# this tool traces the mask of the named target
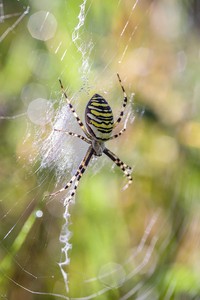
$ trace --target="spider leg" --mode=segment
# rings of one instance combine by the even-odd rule
[[[123,172],[128,179],[128,183],[124,188],[124,189],[128,187],[128,184],[129,186],[132,182],[132,179],[131,174],[132,170],[131,167],[130,167],[121,161],[114,153],[109,150],[110,149],[105,148],[103,152],[119,167],[120,167]]]
[[[83,123],[77,114],[67,95],[65,91],[61,80],[59,78],[59,82],[61,87],[62,92],[66,99],[70,109],[77,121],[79,125],[88,138],[90,138],[90,136],[87,131]]]
[[[73,176],[70,180],[66,185],[66,186],[55,192],[48,195],[46,196],[53,197],[64,191],[70,187],[75,179],[76,179],[79,173],[79,168],[75,175],[73,175]]]
[[[65,133],[65,134],[79,138],[89,144],[91,144],[90,140],[89,140],[83,136],[75,133],[66,131],[64,130],[58,129],[54,129],[54,131]]]
[[[66,186],[55,192],[47,196],[53,197],[64,191],[70,187],[75,180],[75,184],[74,188],[71,193],[69,197],[65,200],[65,204],[69,203],[72,198],[74,195],[80,179],[85,171],[87,166],[88,165],[91,158],[94,152],[92,146],[90,146],[84,158],[78,168],[77,172],[73,175],[71,179],[66,185]]]
[[[115,134],[109,138],[109,140],[117,138],[123,134],[126,130],[127,124],[128,118],[129,120],[130,113],[129,113],[125,121],[123,129],[121,130],[116,134]]]
[[[113,128],[114,127],[115,127],[120,123],[122,118],[124,114],[124,111],[128,101],[127,99],[127,95],[121,81],[121,79],[118,73],[117,72],[117,76],[122,90],[124,97],[124,98],[120,114],[118,118],[114,124]]]
[[[69,197],[66,199],[65,200],[64,204],[65,206],[69,204],[76,192],[76,190],[78,186],[79,182],[87,167],[91,159],[93,154],[94,154],[94,150],[93,150],[92,146],[90,146],[83,160],[80,165],[78,170],[76,174],[78,173],[77,177],[76,175],[76,180],[74,186],[74,187]]]
[[[116,133],[118,134],[115,134],[108,139],[111,140],[117,138],[123,134],[126,130],[125,126],[121,131],[120,129],[120,132]]]

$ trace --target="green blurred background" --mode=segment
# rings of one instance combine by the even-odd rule
[[[200,171],[200,82],[200,6],[198,0],[182,1],[118,0],[104,1],[96,0],[80,1],[76,0],[56,1],[0,1],[0,134],[0,299],[60,299],[58,295],[88,299],[200,299]],[[133,184],[125,191],[121,191],[125,180],[121,171],[116,168],[112,169],[112,163],[107,159],[93,163],[84,175],[77,192],[75,204],[70,209],[70,231],[72,235],[69,241],[73,248],[69,251],[70,265],[63,267],[68,275],[70,292],[66,294],[66,288],[58,263],[66,259],[61,253],[62,244],[59,239],[64,222],[62,196],[49,201],[44,196],[45,192],[55,190],[56,178],[54,168],[45,168],[38,172],[42,158],[40,150],[46,137],[52,129],[49,124],[34,124],[26,113],[32,100],[39,97],[47,99],[52,102],[55,111],[60,108],[61,94],[58,81],[61,77],[71,97],[79,91],[78,113],[83,120],[85,105],[94,92],[107,94],[106,98],[116,114],[121,106],[122,93],[116,77],[118,71],[129,98],[134,93],[134,101],[128,109],[133,111],[135,118],[133,123],[129,122],[127,132],[120,138],[108,143],[108,147],[125,162],[133,167]],[[40,11],[51,13],[46,33],[37,29],[37,21],[32,29],[41,34],[40,40],[31,34],[31,17]],[[80,12],[85,3],[83,26],[78,28]],[[66,169],[66,179],[71,177],[71,169]],[[83,157],[86,152],[74,152],[73,160],[77,154]],[[29,5],[29,13],[23,14]],[[98,163],[104,166],[98,169]]]

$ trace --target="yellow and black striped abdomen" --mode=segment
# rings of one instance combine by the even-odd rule
[[[110,138],[113,128],[114,120],[112,111],[106,100],[101,96],[97,94],[95,94],[89,101],[86,107],[85,114],[85,119],[87,128],[89,132],[92,136],[98,140],[106,141]]]

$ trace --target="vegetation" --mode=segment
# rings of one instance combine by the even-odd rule
[[[59,1],[8,1],[3,1],[4,15],[0,14],[0,41],[0,124],[1,128],[0,163],[0,298],[5,299],[60,299],[58,295],[80,298],[88,296],[97,299],[174,299],[198,299],[200,295],[199,253],[200,187],[200,113],[199,14],[198,1],[155,1],[141,0],[134,3],[130,0],[116,1],[87,1],[85,9],[80,13],[85,2],[77,0]],[[63,170],[60,183],[54,165],[41,168],[43,143],[52,130],[51,123],[37,124],[30,119],[30,103],[38,97],[50,100],[55,114],[63,104],[58,78],[62,81],[80,116],[84,120],[84,111],[88,100],[96,92],[104,95],[113,109],[115,116],[120,109],[123,96],[116,77],[118,71],[129,98],[134,93],[134,100],[128,109],[133,111],[135,118],[133,123],[128,122],[127,131],[119,139],[109,142],[109,148],[119,155],[122,160],[133,167],[133,184],[122,193],[122,188],[125,183],[122,172],[115,167],[113,172],[112,164],[106,157],[93,162],[82,178],[77,191],[75,204],[70,207],[70,224],[68,228],[72,235],[69,241],[73,248],[67,252],[71,262],[64,268],[69,280],[69,293],[66,293],[66,286],[58,264],[66,258],[61,254],[63,245],[59,240],[64,225],[62,196],[52,199],[44,198],[45,192],[51,192],[66,183],[71,174],[73,163],[77,165],[77,156],[81,160],[85,153],[81,142],[74,149],[68,169]],[[39,11],[49,11],[53,16],[47,28],[51,29],[46,35],[55,33],[51,38],[40,40],[32,36],[30,29],[31,16]],[[17,24],[16,22],[29,5],[29,11]],[[76,131],[76,124],[70,121],[71,131]]]

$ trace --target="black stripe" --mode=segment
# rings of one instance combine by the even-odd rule
[[[107,112],[103,111],[105,112],[98,111],[92,108],[93,109],[88,108],[88,109],[87,113],[86,113],[89,118],[89,115],[87,114],[92,114],[90,115],[94,116],[94,118],[102,120],[111,120],[112,122],[113,118],[112,112]],[[101,113],[101,116],[97,114],[96,116],[92,111],[92,110],[98,112],[96,113]],[[112,115],[108,116],[104,115],[107,113],[109,113]]]
[[[97,119],[102,120],[109,121],[113,121],[113,116],[108,117],[106,116],[97,116],[91,113],[91,115],[95,117],[95,122]],[[91,119],[89,115],[88,118],[90,118]]]
[[[93,119],[88,116],[88,119],[95,122],[99,124],[112,125],[113,125],[113,120],[112,122],[108,121],[100,121],[97,119]],[[100,127],[96,127],[94,124],[90,123],[97,128],[98,128]]]
[[[103,99],[103,97],[98,94],[94,94],[91,99],[95,98],[94,99],[96,98],[99,99]]]
[[[104,112],[108,113],[112,113],[112,111],[110,107],[108,105],[108,110],[107,107],[103,107],[102,109],[102,105],[100,108],[100,106],[96,107],[97,106],[88,105],[86,109],[88,110],[92,110],[91,109],[95,111],[104,113]]]
[[[111,133],[112,131],[112,129],[107,129],[99,127],[100,128],[96,128],[98,129],[96,130],[102,133]]]
[[[94,106],[91,104],[88,105],[90,106],[89,109],[91,109],[99,111],[104,111],[105,113],[105,111],[109,113],[112,113],[112,111],[109,105],[105,106],[100,105],[96,106]]]
[[[107,104],[108,106],[108,104],[104,99],[100,98],[94,98],[96,99],[92,98],[90,101],[90,103],[96,103],[94,104],[98,103]]]

